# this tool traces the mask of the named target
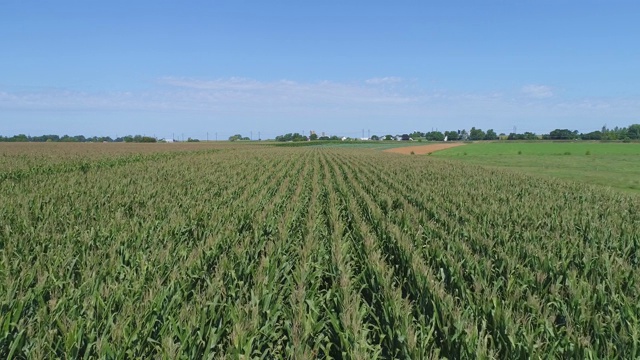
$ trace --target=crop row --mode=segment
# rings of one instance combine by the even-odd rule
[[[85,158],[86,171],[77,171],[76,157],[52,165],[57,171],[29,170],[29,176],[0,182],[0,322],[0,357],[225,358],[507,358],[556,357],[589,358],[639,356],[640,279],[637,270],[640,216],[640,202],[635,197],[559,181],[538,179],[431,158],[351,149],[256,147],[188,152]]]

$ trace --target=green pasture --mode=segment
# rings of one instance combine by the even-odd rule
[[[436,152],[433,156],[458,160],[485,166],[509,168],[536,175],[560,177],[565,179],[611,187],[628,192],[640,193],[640,143],[608,143],[580,141],[578,142],[504,142],[475,143]]]

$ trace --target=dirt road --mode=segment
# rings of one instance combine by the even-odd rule
[[[457,143],[445,143],[425,145],[411,146],[394,148],[385,150],[383,151],[404,154],[409,154],[413,153],[419,155],[426,154],[445,149],[458,146],[464,145],[464,143],[460,143],[456,142]]]

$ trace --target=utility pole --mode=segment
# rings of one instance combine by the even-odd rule
[[[261,134],[259,130],[258,135],[258,139],[260,142],[261,138]]]
[[[250,133],[250,139],[253,140],[253,134],[252,136],[253,132],[251,130]]]

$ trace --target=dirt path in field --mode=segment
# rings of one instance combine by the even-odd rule
[[[418,155],[426,154],[445,149],[458,146],[464,145],[464,143],[460,143],[456,142],[457,143],[446,143],[425,145],[411,146],[394,148],[385,150],[383,151],[404,154],[411,154],[411,152]]]

